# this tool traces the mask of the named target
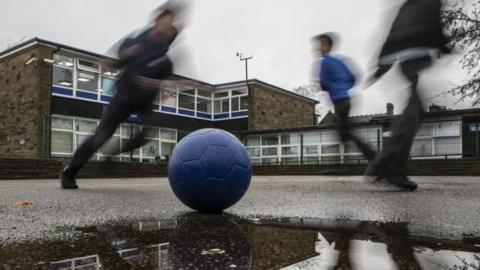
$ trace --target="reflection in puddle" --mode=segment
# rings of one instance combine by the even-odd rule
[[[57,240],[5,243],[0,242],[0,269],[80,269],[84,270],[117,269],[254,269],[258,270],[269,269],[299,270],[304,269],[382,269],[423,269],[480,270],[480,240],[471,236],[454,239],[437,239],[433,237],[437,234],[426,229],[404,223],[396,224],[387,224],[359,221],[286,218],[271,220],[263,220],[259,219],[247,220],[225,215],[204,215],[192,213],[168,220],[155,220],[95,226],[71,229],[59,229]]]

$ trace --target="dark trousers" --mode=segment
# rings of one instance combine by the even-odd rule
[[[413,143],[415,135],[424,117],[424,110],[419,96],[417,87],[418,81],[418,73],[430,65],[432,60],[429,56],[423,58],[411,60],[401,63],[401,71],[411,83],[411,91],[408,103],[402,114],[392,122],[391,126],[392,136],[385,139],[383,148],[376,158],[374,165],[374,174],[394,175],[404,175],[406,169],[411,147]]]
[[[88,138],[75,152],[72,160],[65,173],[76,175],[83,165],[105,144],[122,122],[126,120],[132,113],[138,113],[143,122],[152,115],[152,102],[156,95],[156,91],[145,89],[140,89],[134,85],[130,78],[121,80],[117,84],[118,91],[104,112],[102,118],[93,135]],[[116,155],[123,152],[128,152],[140,147],[148,142],[145,138],[143,130],[120,148],[111,149],[108,154],[111,155]]]
[[[338,129],[340,137],[343,143],[344,143],[350,140],[353,141],[363,154],[368,160],[372,160],[376,157],[376,152],[366,143],[362,140],[355,134],[354,134],[352,130],[352,126],[350,122],[349,115],[350,108],[351,106],[350,99],[346,98],[335,102],[334,103],[335,114],[337,118],[338,124]]]

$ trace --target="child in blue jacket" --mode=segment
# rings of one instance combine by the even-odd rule
[[[352,125],[349,118],[349,113],[351,105],[348,91],[354,86],[356,81],[355,77],[346,65],[339,59],[330,55],[333,47],[333,40],[331,34],[322,34],[314,37],[313,42],[314,50],[323,57],[322,61],[320,63],[320,70],[317,78],[323,91],[328,92],[331,100],[334,105],[335,113],[337,120],[338,127],[340,138],[344,143],[350,140],[354,142],[366,158],[370,161],[375,158],[376,153],[371,147],[352,132]]]

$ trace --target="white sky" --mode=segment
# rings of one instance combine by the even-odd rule
[[[248,56],[253,55],[254,59],[249,64],[249,76],[288,89],[310,83],[310,70],[313,60],[310,39],[313,35],[324,32],[335,31],[341,35],[342,41],[337,52],[353,58],[364,71],[378,53],[396,11],[404,0],[346,0],[330,1],[308,0],[295,1],[289,0],[194,0],[188,24],[172,54],[183,59],[176,67],[175,73],[212,83],[220,83],[245,79],[244,65],[234,54],[241,52]],[[144,25],[151,11],[164,1],[143,0],[129,1],[106,0],[0,0],[0,50],[22,40],[37,37],[99,53],[105,53],[111,45],[130,32]],[[401,77],[393,73],[367,90],[355,91],[358,100],[352,114],[383,113],[387,102],[392,102],[396,105],[395,112],[399,113],[405,99],[404,94],[408,86]],[[461,83],[467,75],[460,67],[457,56],[444,59],[423,76],[422,84],[427,91],[424,96],[429,97],[446,90],[453,84]],[[449,97],[434,100],[443,105],[452,106],[455,100]],[[460,108],[469,107],[471,103],[466,102],[455,107]],[[326,111],[329,105],[323,100]]]

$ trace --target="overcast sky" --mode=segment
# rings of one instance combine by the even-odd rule
[[[352,57],[363,71],[368,70],[369,64],[378,53],[395,13],[404,0],[346,0],[330,1],[308,0],[295,1],[289,0],[193,0],[189,22],[172,54],[175,57],[183,59],[175,68],[175,73],[212,83],[220,83],[245,79],[244,65],[236,56],[236,51],[255,58],[249,63],[249,76],[288,89],[310,83],[310,71],[314,58],[311,52],[310,38],[316,34],[333,30],[341,35],[342,42],[336,53]],[[99,53],[105,53],[116,41],[146,23],[149,13],[163,1],[143,0],[129,1],[105,0],[0,0],[0,49],[4,49],[22,40],[37,37]],[[396,105],[395,112],[399,113],[404,103],[407,85],[395,69],[387,77],[368,89],[354,90],[357,102],[352,114],[383,113],[387,102],[392,102]],[[443,59],[423,75],[422,83],[426,97],[431,97],[466,79],[466,74],[457,62],[461,54]],[[433,100],[443,105],[452,106],[456,99],[449,97]],[[470,102],[455,105],[459,108],[470,107]],[[328,104],[323,98],[324,110],[328,110]],[[433,102],[428,99],[427,106]]]

